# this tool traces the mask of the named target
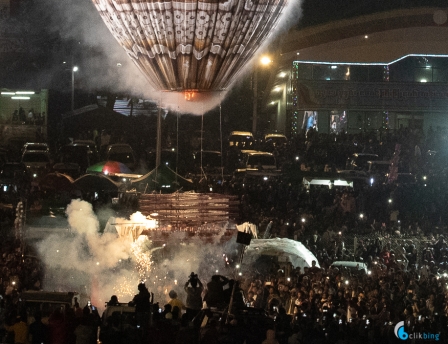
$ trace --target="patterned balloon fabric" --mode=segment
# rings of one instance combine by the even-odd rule
[[[171,91],[214,91],[226,89],[232,81],[233,76],[241,70],[272,31],[276,24],[287,0],[179,0],[175,1],[139,0],[92,0],[108,28],[156,90]]]

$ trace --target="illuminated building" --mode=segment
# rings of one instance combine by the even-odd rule
[[[276,129],[292,136],[302,132],[314,121],[319,133],[343,132],[354,133],[365,131],[395,130],[404,127],[427,130],[431,126],[442,126],[448,107],[448,48],[445,43],[448,38],[448,10],[437,8],[416,8],[389,11],[332,22],[289,32],[281,44],[281,62],[282,72],[287,74],[287,78],[282,79],[278,76],[274,82],[267,102],[279,102],[277,112],[273,114]],[[284,91],[277,96],[273,89],[283,87]]]

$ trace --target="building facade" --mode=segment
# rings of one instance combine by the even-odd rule
[[[430,127],[448,127],[448,44],[448,8],[419,8],[392,11],[354,18],[289,32],[282,44],[281,55],[283,74],[287,75],[286,80],[278,77],[270,96],[270,103],[278,104],[274,116],[277,131],[282,131],[291,136],[297,135],[312,127],[322,133],[357,133],[363,131],[374,131],[380,133],[386,130],[394,130],[404,127],[426,130]]]
[[[14,146],[19,146],[26,142],[47,142],[48,105],[48,90],[33,91],[27,90],[19,90],[1,89],[0,100],[0,146],[11,148]]]

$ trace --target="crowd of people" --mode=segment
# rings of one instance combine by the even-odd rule
[[[424,137],[421,132],[405,129],[378,137],[369,135],[347,136],[319,135],[312,131],[289,142],[287,146],[276,148],[275,155],[284,174],[266,177],[234,174],[224,179],[208,180],[215,191],[238,195],[241,203],[240,221],[257,224],[259,238],[287,238],[302,242],[316,257],[315,264],[308,268],[287,269],[280,264],[254,268],[254,274],[239,280],[234,310],[248,308],[265,310],[273,321],[262,334],[267,343],[344,343],[373,342],[379,339],[393,343],[397,338],[394,333],[395,324],[403,320],[407,332],[432,334],[435,340],[446,338],[448,283],[446,271],[448,252],[445,236],[448,220],[445,209],[447,202],[445,147],[448,135],[446,130],[437,127]],[[170,291],[170,303],[162,307],[151,299],[151,294],[143,284],[138,289],[149,301],[142,309],[136,301],[137,314],[136,323],[140,326],[137,336],[144,332],[163,343],[194,343],[188,340],[199,340],[203,343],[225,343],[239,343],[236,338],[248,338],[237,331],[236,320],[227,322],[225,328],[219,320],[207,323],[206,330],[195,335],[189,332],[188,322],[205,306],[225,309],[231,300],[221,292],[230,281],[215,275],[207,285],[193,276],[182,291]],[[417,179],[413,184],[389,183],[365,184],[354,187],[303,186],[301,179],[295,179],[293,171],[310,172],[334,171],[343,167],[348,156],[355,151],[377,153],[381,159],[388,160],[399,154],[399,171],[412,172]],[[38,261],[23,255],[23,244],[10,239],[2,245],[1,278],[2,311],[0,320],[6,324],[5,330],[15,332],[14,324],[28,323],[26,315],[5,311],[11,306],[17,306],[21,290],[40,289],[43,274]],[[78,306],[64,311],[63,317],[73,331],[80,326],[100,326],[100,316],[89,307]],[[336,260],[347,260],[366,263],[368,271],[335,268],[330,265]],[[104,342],[116,340],[117,320],[111,319]],[[86,343],[73,334],[67,342]],[[356,235],[359,239],[355,247],[351,241]],[[52,317],[60,320],[62,312]],[[51,338],[50,343],[59,343]]]

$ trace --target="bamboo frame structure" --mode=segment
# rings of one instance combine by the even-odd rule
[[[239,201],[237,196],[226,195],[213,193],[206,194],[196,193],[174,193],[172,194],[142,194],[139,199],[139,211],[146,216],[154,216],[150,214],[158,213],[156,217],[159,224],[159,230],[176,230],[208,232],[212,232],[222,227],[222,223],[230,221],[236,221],[239,217]]]

